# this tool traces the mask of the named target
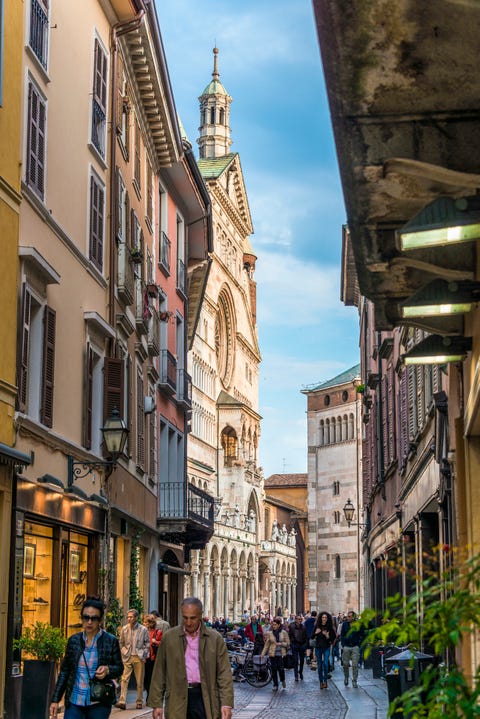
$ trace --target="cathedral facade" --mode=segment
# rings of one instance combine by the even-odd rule
[[[239,155],[230,151],[230,97],[219,80],[218,52],[215,48],[213,77],[200,97],[199,168],[209,190],[212,206],[213,246],[209,276],[198,323],[189,350],[189,371],[192,377],[192,421],[187,450],[188,481],[200,491],[215,497],[215,520],[213,537],[205,548],[191,550],[185,592],[202,598],[205,615],[238,619],[244,611],[254,612],[259,604],[259,550],[263,535],[263,475],[257,461],[261,418],[258,411],[258,371],[260,360],[256,320],[256,284],[254,278],[256,258],[249,239],[253,229]]]

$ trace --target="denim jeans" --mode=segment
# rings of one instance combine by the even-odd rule
[[[110,715],[112,707],[110,705],[96,704],[85,706],[81,706],[73,704],[70,704],[66,710],[64,715],[64,719],[107,719]]]
[[[317,666],[319,678],[319,682],[323,683],[327,682],[328,676],[329,663],[330,647],[326,648],[316,648],[315,650],[317,661]]]

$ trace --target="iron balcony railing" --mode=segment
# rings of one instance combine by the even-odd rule
[[[160,329],[158,312],[153,306],[150,309],[150,315],[148,327],[148,340],[147,338],[148,351],[150,356],[158,356],[160,352]]]
[[[160,482],[158,486],[159,496],[159,517],[173,519],[186,519],[186,486],[185,482]]]
[[[134,267],[130,257],[130,251],[125,242],[120,242],[118,246],[117,271],[117,289],[119,298],[125,305],[129,305],[133,304],[134,298],[134,290],[135,286],[134,281]]]
[[[158,384],[161,389],[174,393],[176,390],[177,375],[176,364],[176,358],[167,350],[165,349],[160,351],[159,376]]]
[[[206,492],[190,483],[188,483],[187,494],[187,500],[188,518],[200,524],[202,524],[208,527],[213,527],[214,519],[214,498]]]
[[[135,277],[135,315],[136,327],[139,334],[147,334],[148,330],[149,322],[151,315],[151,310],[149,306],[148,295],[146,288],[141,278],[142,277]]]
[[[192,405],[192,380],[190,375],[183,369],[177,369],[177,402],[185,407],[185,408],[190,409]]]

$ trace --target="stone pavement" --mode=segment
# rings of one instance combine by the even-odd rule
[[[305,666],[303,682],[294,682],[293,670],[286,672],[287,680],[287,690],[273,693],[271,683],[264,688],[256,689],[245,683],[235,683],[235,700],[234,719],[291,719],[296,715],[302,719],[370,719],[386,719],[388,707],[387,690],[386,682],[382,679],[373,679],[371,670],[359,670],[359,686],[356,690],[350,685],[345,687],[343,681],[343,672],[341,666],[337,663],[327,690],[319,690],[318,674]],[[112,709],[111,719],[135,719],[151,717],[151,710],[147,707],[141,710],[134,709],[136,696],[134,690],[127,695],[127,710]]]

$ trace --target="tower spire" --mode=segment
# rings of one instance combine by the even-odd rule
[[[199,98],[200,104],[200,118],[199,137],[197,141],[199,145],[200,158],[214,158],[228,155],[232,141],[230,135],[229,117],[230,113],[230,106],[232,99],[228,94],[219,79],[218,62],[219,49],[215,46],[213,50],[214,61],[213,66],[212,79]]]

